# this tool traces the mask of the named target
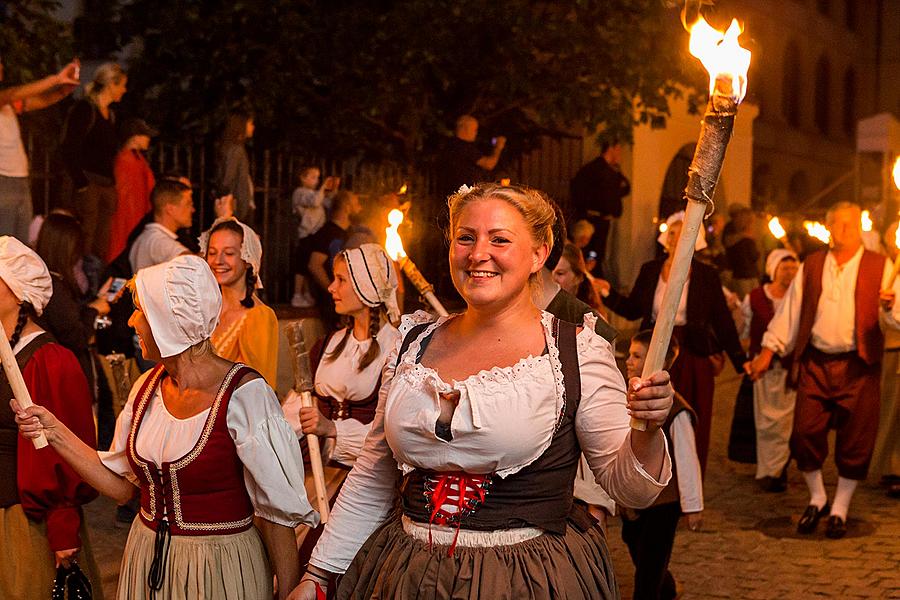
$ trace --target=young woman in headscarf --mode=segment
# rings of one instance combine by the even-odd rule
[[[159,363],[137,381],[119,418],[111,451],[98,453],[81,441],[45,407],[16,408],[16,420],[23,435],[30,438],[43,433],[52,447],[87,481],[103,493],[119,501],[128,500],[137,484],[141,498],[140,517],[134,521],[124,552],[117,595],[120,600],[203,598],[272,598],[272,571],[278,578],[280,598],[284,598],[300,577],[293,527],[303,523],[315,525],[317,518],[306,498],[301,457],[295,435],[284,418],[274,391],[256,371],[218,357],[208,341],[217,323],[221,305],[220,289],[207,263],[197,256],[183,256],[139,271],[132,286],[135,309],[130,322],[137,332],[144,357]]]
[[[17,435],[14,411],[8,401],[0,404],[0,565],[0,598],[46,598],[52,589],[57,566],[79,562],[94,585],[94,598],[102,598],[100,581],[85,535],[81,506],[98,495],[53,449],[36,450],[32,442]],[[13,237],[3,236],[0,240],[0,318],[33,401],[58,415],[58,422],[66,427],[72,437],[91,452],[95,446],[92,399],[87,380],[75,356],[35,323],[50,299],[53,285],[49,271],[39,256]],[[0,371],[0,394],[5,400],[14,397],[4,371]]]
[[[276,385],[278,354],[278,329],[277,318],[273,310],[262,302],[256,294],[257,287],[261,287],[259,277],[262,255],[262,247],[259,237],[251,228],[232,217],[217,219],[209,230],[200,236],[201,253],[206,259],[220,287],[222,295],[222,310],[219,316],[219,322],[210,339],[218,355],[230,361],[244,363],[258,371],[272,387]]]
[[[743,364],[746,360],[737,330],[727,305],[719,276],[715,269],[695,258],[692,262],[688,280],[683,290],[675,318],[674,337],[678,340],[681,351],[671,369],[672,386],[682,395],[697,413],[696,440],[701,466],[705,470],[710,437],[715,378],[715,367],[712,362],[722,350],[726,351],[738,373],[743,373]],[[644,263],[628,296],[611,289],[608,282],[598,280],[605,307],[630,320],[641,319],[640,330],[653,329],[666,287],[673,256],[685,216],[682,210],[666,220],[667,230],[659,235],[658,242],[666,248],[667,256]],[[695,248],[698,252],[706,247],[704,231],[700,228]]]

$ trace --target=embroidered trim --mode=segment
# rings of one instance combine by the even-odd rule
[[[230,388],[232,380],[244,365],[237,362],[227,374],[211,407],[209,416],[199,439],[192,450],[185,456],[177,461],[169,464],[169,472],[172,488],[172,500],[176,525],[182,530],[197,531],[204,531],[241,528],[252,523],[253,517],[252,513],[244,519],[228,522],[204,523],[193,523],[185,521],[182,514],[178,481],[178,471],[192,462],[200,455],[208,441],[218,417],[218,413],[225,391]]]
[[[151,482],[149,489],[150,509],[153,515],[147,515],[145,510],[141,507],[141,514],[148,520],[152,521],[156,512],[156,506],[155,485],[152,485],[153,479],[152,473],[147,464],[139,455],[136,451],[136,444],[138,428],[143,418],[149,399],[152,397],[156,390],[163,372],[163,368],[160,364],[156,369],[149,377],[149,380],[145,382],[144,392],[138,403],[132,418],[131,428],[129,438],[129,452],[133,460],[143,470],[147,480]]]
[[[216,353],[221,355],[236,339],[241,331],[244,323],[249,313],[248,309],[241,317],[225,330],[222,334],[217,336],[215,332],[210,336],[210,340]]]

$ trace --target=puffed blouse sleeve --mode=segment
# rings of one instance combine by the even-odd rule
[[[420,311],[414,315],[404,315],[399,328],[400,335],[388,355],[383,371],[378,403],[372,425],[362,450],[347,478],[324,530],[311,556],[310,564],[333,573],[344,573],[359,549],[368,538],[385,520],[393,507],[400,473],[397,462],[385,438],[384,423],[385,404],[392,382],[402,340],[412,327],[425,319],[427,314]]]
[[[262,378],[255,378],[243,384],[234,391],[229,403],[226,421],[229,432],[235,443],[237,454],[244,466],[245,485],[257,516],[274,523],[290,527],[305,524],[313,527],[318,524],[319,517],[309,503],[304,484],[304,471],[301,453],[294,431],[285,419],[274,391]]]
[[[620,505],[633,508],[644,508],[650,505],[669,482],[671,475],[671,462],[666,444],[662,444],[665,454],[662,469],[658,480],[646,472],[632,451],[630,420],[626,407],[625,381],[616,365],[610,344],[594,332],[594,316],[589,313],[585,315],[584,328],[577,334],[577,342],[582,394],[575,421],[576,431],[582,451],[598,484]]]

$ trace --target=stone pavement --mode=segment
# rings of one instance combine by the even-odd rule
[[[726,459],[727,440],[739,378],[726,370],[717,381],[712,441],[705,488],[705,513],[701,532],[679,528],[670,569],[683,586],[683,600],[717,598],[775,599],[840,598],[900,598],[900,502],[888,498],[874,485],[860,485],[851,507],[848,537],[837,541],[824,538],[824,519],[816,535],[800,538],[794,528],[807,500],[805,486],[797,470],[790,471],[788,492],[781,494],[765,494],[756,490],[753,466],[733,463]],[[99,499],[87,508],[91,539],[101,571],[106,599],[113,598],[127,531],[113,528],[114,505],[108,499]],[[609,541],[623,598],[631,598],[633,570],[626,548],[621,541],[618,519],[610,520]],[[837,476],[832,464],[825,471],[827,489],[832,496]]]

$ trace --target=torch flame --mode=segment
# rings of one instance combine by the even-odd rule
[[[398,192],[398,195],[402,195],[406,194],[408,187],[406,183],[403,183]],[[401,223],[402,221],[402,214],[401,216]]]
[[[689,49],[691,54],[699,59],[710,75],[710,94],[714,94],[717,78],[721,77],[731,79],[732,95],[738,103],[743,100],[747,89],[747,77],[751,56],[750,51],[741,47],[738,41],[742,29],[735,18],[724,34],[711,27],[701,15],[690,28],[690,36]]]
[[[861,214],[861,227],[863,232],[871,232],[873,228],[873,222],[870,215],[870,211],[864,209]]]
[[[667,222],[663,222],[659,224],[659,233],[663,233],[667,232],[668,228]]]
[[[392,209],[388,215],[388,221],[390,226],[385,229],[386,234],[385,247],[386,251],[392,260],[396,261],[407,256],[403,247],[402,240],[399,235],[398,229],[404,218],[403,212],[397,209]]]
[[[896,188],[900,191],[900,156],[898,156],[894,164],[892,174],[893,180]]]
[[[900,249],[900,226],[899,224],[895,232],[895,245],[899,251]],[[900,259],[900,257],[897,258]]]
[[[786,236],[786,232],[783,226],[781,225],[778,217],[774,216],[769,220],[768,225],[769,230],[775,238],[783,240]]]
[[[831,235],[827,228],[822,223],[815,221],[804,221],[803,225],[806,229],[809,236],[818,239],[826,244],[830,243]]]

